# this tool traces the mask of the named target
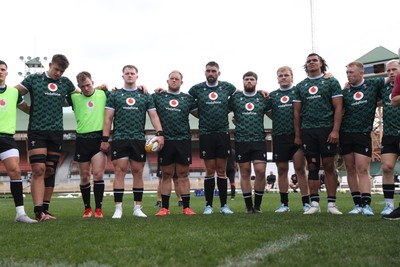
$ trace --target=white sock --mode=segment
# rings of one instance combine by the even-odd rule
[[[16,212],[18,216],[26,214],[24,208],[24,206],[17,206],[16,208]]]
[[[328,207],[335,207],[336,205],[336,203],[334,202],[329,202],[328,205]]]
[[[313,201],[312,200],[311,205],[314,207],[319,207],[319,202]]]
[[[394,207],[394,199],[385,199],[385,202],[391,205],[391,207]]]
[[[115,204],[115,209],[118,210],[116,209],[122,210],[122,203],[117,203],[119,204]]]

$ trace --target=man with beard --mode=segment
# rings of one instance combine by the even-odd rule
[[[200,134],[199,138],[200,148],[200,156],[204,161],[206,169],[206,173],[204,181],[204,185],[206,204],[203,214],[209,215],[213,213],[213,200],[215,185],[215,172],[217,175],[217,186],[219,190],[220,203],[221,205],[220,212],[223,214],[233,214],[227,203],[227,188],[226,165],[231,148],[229,130],[228,111],[228,102],[230,97],[235,93],[236,89],[232,84],[224,81],[217,81],[220,75],[219,66],[216,62],[212,61],[207,63],[205,73],[206,81],[195,85],[189,89],[189,94],[193,96],[197,102],[199,119],[199,128]]]
[[[261,213],[261,204],[265,186],[266,154],[266,145],[264,127],[264,116],[267,110],[267,103],[262,94],[257,92],[256,88],[258,77],[256,73],[250,71],[243,74],[243,79],[244,91],[236,94],[232,96],[229,102],[229,107],[234,113],[236,123],[235,132],[235,138],[236,160],[238,163],[241,176],[241,186],[246,207],[246,213]],[[253,161],[255,173],[254,190],[255,196],[253,205],[252,195],[251,172],[251,165]]]

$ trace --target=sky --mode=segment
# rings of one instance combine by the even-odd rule
[[[2,41],[0,45],[0,59],[7,62],[9,72],[7,85],[15,85],[23,81],[18,72],[25,72],[24,63],[19,57],[50,57],[58,53],[66,55],[71,64],[64,74],[76,84],[76,74],[83,70],[91,72],[95,84],[107,83],[109,87],[122,87],[122,66],[132,64],[139,68],[138,84],[146,86],[150,92],[159,87],[165,88],[168,75],[172,70],[180,70],[183,75],[182,91],[187,92],[191,86],[205,80],[204,72],[207,61],[216,61],[220,66],[221,75],[219,79],[230,82],[238,88],[242,88],[242,75],[249,70],[258,73],[258,89],[269,91],[277,89],[276,69],[285,65],[293,67],[295,84],[305,78],[304,65],[307,55],[312,52],[310,0],[281,0],[277,1],[259,0],[103,0],[15,0],[2,2]],[[330,71],[342,85],[346,82],[345,66],[378,46],[382,46],[396,53],[400,46],[398,14],[400,10],[400,0],[314,0],[314,45],[317,51],[328,63]],[[49,61],[44,63],[47,71]]]

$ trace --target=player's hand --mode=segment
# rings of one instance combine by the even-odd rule
[[[257,92],[261,93],[263,95],[264,99],[269,99],[269,92],[262,90],[257,90]]]
[[[162,150],[162,149],[164,145],[164,136],[156,136],[152,142],[158,142],[158,146],[159,145],[157,149],[157,152],[161,150]]]
[[[97,90],[99,90],[108,91],[108,87],[107,84],[102,84],[94,88]]]
[[[142,85],[139,85],[138,88],[139,90],[143,91],[144,94],[148,94],[148,90],[147,90],[146,86]]]
[[[325,78],[323,79],[327,79],[335,77],[332,75],[334,74],[329,73],[325,73],[323,77]]]
[[[157,88],[153,91],[157,94],[166,93],[167,91],[168,90],[158,87],[160,88]]]
[[[339,132],[334,130],[329,134],[327,141],[328,143],[337,144],[339,140]]]
[[[109,142],[101,142],[100,150],[105,154],[109,154],[108,153],[110,149],[110,145]]]

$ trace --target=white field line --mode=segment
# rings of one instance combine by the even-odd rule
[[[218,267],[239,267],[246,266],[246,267],[255,265],[256,263],[261,261],[270,255],[287,249],[291,246],[296,244],[303,240],[309,239],[307,235],[297,235],[289,237],[274,242],[265,244],[261,247],[252,251],[246,253],[239,257],[231,258],[227,258],[223,264]]]

